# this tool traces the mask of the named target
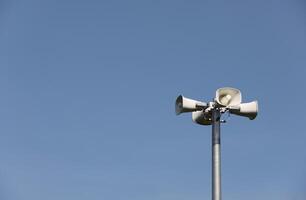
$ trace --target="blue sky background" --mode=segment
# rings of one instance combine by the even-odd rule
[[[254,121],[233,115],[227,124],[222,126],[222,181],[224,199],[233,200],[241,199],[302,200],[306,199],[306,130],[305,126],[306,46],[306,4],[303,0],[211,1],[99,1],[95,0],[83,1],[1,0],[0,8],[0,198],[4,200],[102,200],[198,200],[211,198],[211,127],[200,126],[192,123],[190,114],[174,116],[174,102],[177,95],[182,94],[188,97],[205,101],[211,100],[219,87],[228,86],[239,88],[242,92],[244,102],[258,99],[260,112]]]

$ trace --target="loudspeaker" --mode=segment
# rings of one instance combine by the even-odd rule
[[[209,118],[208,114],[203,111],[194,111],[196,112],[192,112],[192,118],[193,122],[194,122],[201,125],[211,125],[212,123],[211,119]]]
[[[257,101],[253,101],[248,103],[243,103],[236,107],[229,108],[229,112],[233,114],[235,114],[241,116],[247,117],[251,120],[255,119],[258,113],[258,103]]]
[[[175,110],[177,115],[178,115],[184,112],[191,112],[205,109],[206,107],[207,109],[207,103],[198,101],[184,97],[184,96],[181,95],[177,97],[175,105]]]
[[[227,87],[223,87],[225,88],[221,88],[216,91],[216,97],[215,99],[218,104],[225,107],[230,106],[236,106],[240,104],[242,100],[241,93],[238,89]]]

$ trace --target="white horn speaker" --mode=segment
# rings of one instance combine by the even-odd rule
[[[185,112],[191,112],[205,109],[207,107],[207,103],[198,101],[184,97],[184,96],[181,95],[177,97],[175,105],[175,111],[177,115],[178,115]]]
[[[230,113],[235,114],[241,116],[247,117],[251,120],[255,119],[258,113],[258,103],[257,101],[253,101],[248,103],[243,103],[236,107],[230,108],[229,111]]]
[[[211,120],[207,114],[205,112],[201,111],[194,111],[196,112],[192,112],[192,118],[193,122],[194,122],[201,125],[210,125],[212,124]]]
[[[215,99],[218,104],[225,107],[230,106],[236,106],[240,104],[242,100],[241,93],[238,89],[227,87],[223,87],[225,88],[221,88],[216,91],[216,97]]]

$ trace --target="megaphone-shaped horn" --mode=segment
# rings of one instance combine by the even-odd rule
[[[208,114],[202,111],[194,111],[196,112],[192,112],[192,118],[193,122],[194,122],[201,125],[211,125],[212,123],[211,119],[209,118]]]
[[[207,109],[207,103],[198,101],[184,97],[184,96],[181,95],[177,97],[175,104],[175,111],[177,115],[178,115],[184,112],[191,112],[205,109],[206,107]]]
[[[218,104],[225,107],[230,106],[236,106],[240,104],[242,100],[241,93],[238,89],[227,87],[223,87],[225,88],[221,88],[216,91],[216,97],[215,99]]]
[[[243,103],[237,106],[231,107],[229,107],[229,112],[233,114],[235,114],[241,116],[247,117],[251,120],[255,119],[258,113],[258,103],[257,101],[253,101],[248,103]]]

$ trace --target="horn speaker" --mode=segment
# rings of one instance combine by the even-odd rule
[[[198,101],[184,97],[184,96],[181,95],[177,97],[175,104],[175,111],[177,115],[178,115],[185,112],[191,112],[195,111],[202,110],[207,107],[207,103]]]
[[[212,123],[211,119],[209,117],[205,112],[201,111],[194,111],[196,112],[192,112],[192,118],[193,122],[194,122],[201,125],[211,125]]]
[[[257,101],[253,101],[248,103],[243,103],[236,107],[230,108],[229,111],[230,113],[235,114],[241,116],[247,117],[251,120],[255,119],[258,113],[258,103]]]
[[[240,104],[242,100],[241,93],[238,89],[227,87],[223,88],[221,88],[216,91],[216,97],[215,99],[218,104],[225,107],[230,106],[236,106]]]

